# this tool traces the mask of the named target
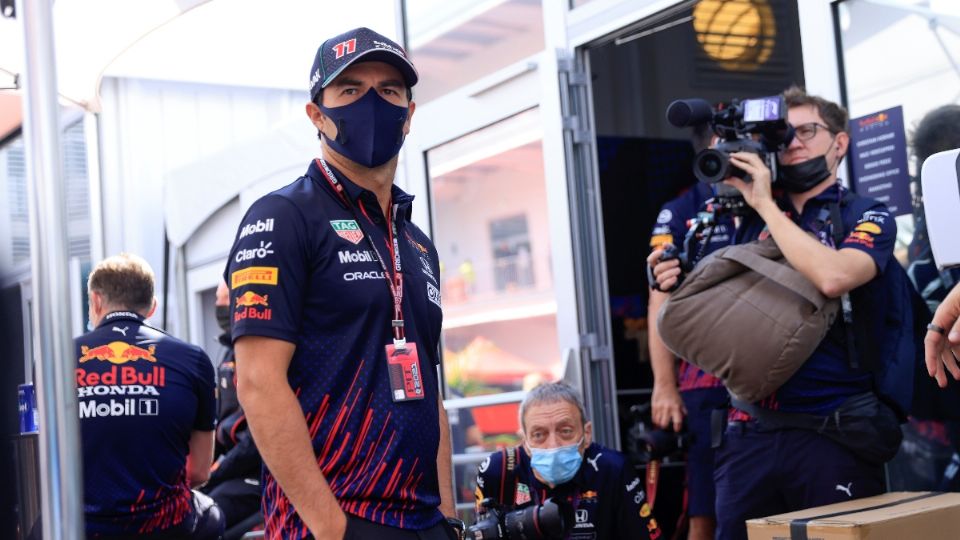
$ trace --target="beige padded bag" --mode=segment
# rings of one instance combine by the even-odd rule
[[[839,309],[839,301],[823,296],[811,282],[787,263],[773,239],[768,239],[720,249],[703,260],[687,277],[661,308],[657,322],[660,336],[669,349],[682,358],[721,379],[734,397],[747,402],[757,401],[770,395],[793,375],[810,356],[829,331]]]

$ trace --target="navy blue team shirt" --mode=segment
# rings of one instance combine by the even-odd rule
[[[568,539],[573,540],[596,540],[603,539],[628,540],[660,538],[661,532],[646,497],[643,483],[632,465],[623,454],[594,443],[586,448],[580,469],[570,481],[551,488],[536,478],[528,454],[521,448],[513,448],[493,453],[479,466],[475,496],[478,514],[487,511],[480,504],[485,499],[490,499],[497,506],[527,506],[531,504],[541,504],[548,498],[565,500],[575,508],[575,522]],[[512,475],[506,471],[505,452],[515,451],[516,464]]]
[[[77,366],[75,371],[79,406],[80,429],[83,449],[84,507],[87,534],[91,537],[110,536],[129,536],[162,532],[177,526],[193,511],[192,495],[187,482],[186,463],[192,431],[212,431],[215,426],[215,376],[211,361],[201,349],[181,341],[145,324],[139,314],[122,311],[108,314],[95,330],[75,339]]]
[[[782,411],[823,415],[829,415],[844,401],[851,396],[869,391],[873,388],[872,375],[868,370],[850,368],[842,317],[837,317],[837,321],[810,357],[793,376],[771,396],[761,401],[761,406]],[[838,183],[830,187],[806,203],[802,212],[799,216],[787,198],[778,197],[778,204],[796,224],[804,230],[815,234],[822,244],[836,249],[849,248],[864,252],[872,258],[878,270],[875,280],[881,279],[882,273],[893,254],[897,228],[895,220],[885,205],[879,202],[859,216],[853,216],[849,206],[841,205],[840,209],[843,223],[853,225],[845,227],[847,234],[840,246],[834,246],[831,230],[832,224],[824,225],[819,219],[821,209],[840,201],[847,190]],[[738,244],[768,237],[769,233],[763,221],[753,214],[738,229],[734,242]],[[730,419],[741,420],[747,417],[741,412],[736,410]]]
[[[305,176],[255,202],[243,218],[224,276],[231,289],[232,337],[264,336],[296,344],[287,378],[303,409],[318,464],[344,512],[374,522],[407,529],[426,529],[441,521],[436,459],[439,441],[438,384],[436,371],[442,317],[437,252],[425,234],[409,221],[413,197],[394,185],[391,198],[397,209],[398,242],[403,276],[402,308],[407,342],[416,343],[423,380],[424,399],[394,403],[389,385],[385,345],[392,344],[393,297],[370,239],[382,255],[389,258],[388,225],[375,195],[334,170],[352,205],[339,198],[314,159]],[[263,506],[268,539],[301,538],[308,531],[274,478],[265,466]]]

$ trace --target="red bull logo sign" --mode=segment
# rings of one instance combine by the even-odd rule
[[[882,112],[881,113],[863,118],[858,121],[858,127],[862,129],[879,125],[883,125],[889,118],[889,114]]]
[[[154,363],[158,361],[154,355],[156,346],[152,345],[145,349],[138,346],[119,341],[115,341],[108,344],[93,347],[81,346],[81,356],[78,363],[84,363],[94,359],[108,362],[119,365],[142,359]]]

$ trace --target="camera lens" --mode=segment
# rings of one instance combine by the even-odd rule
[[[728,176],[729,159],[726,154],[715,149],[702,150],[695,158],[694,163],[694,172],[696,177],[702,182],[711,184],[719,182]]]
[[[565,538],[570,531],[570,526],[573,521],[573,507],[562,500],[555,501],[550,497],[541,506],[534,505],[504,514],[504,527],[508,538],[519,540],[559,540]]]

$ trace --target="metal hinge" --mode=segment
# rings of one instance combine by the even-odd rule
[[[582,123],[579,116],[565,116],[562,120],[563,130],[571,132],[574,144],[585,144],[591,142],[592,138],[592,135],[589,130],[582,128]]]
[[[604,362],[608,361],[612,358],[610,346],[599,344],[596,334],[591,333],[581,335],[580,339],[581,343],[581,347],[587,351],[591,362]]]

